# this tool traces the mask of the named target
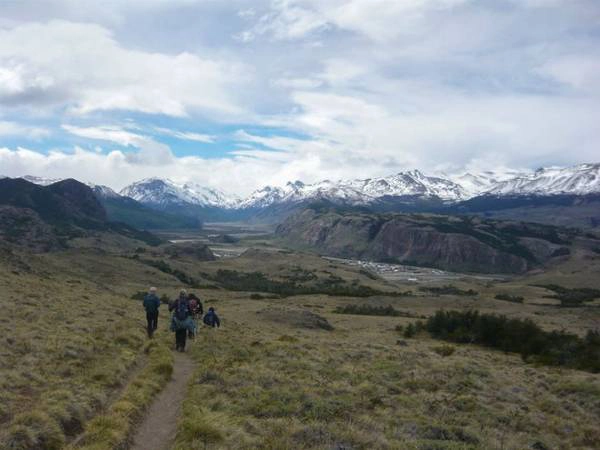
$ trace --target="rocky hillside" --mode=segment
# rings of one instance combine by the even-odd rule
[[[157,243],[161,240],[148,233],[142,232],[128,225],[116,222],[110,222],[105,209],[90,187],[75,180],[68,179],[44,186],[35,184],[24,179],[15,179],[5,178],[0,180],[0,239],[11,244],[28,247],[36,251],[46,251],[65,246],[70,238],[85,236],[91,232],[112,232],[149,243]]]
[[[315,250],[322,254],[345,258],[354,258],[437,267],[445,270],[490,273],[522,273],[545,262],[554,257],[568,253],[568,236],[560,233],[554,227],[487,220],[476,218],[429,215],[345,213],[330,209],[308,208],[292,215],[276,229],[276,234],[286,244],[293,247]]]
[[[46,186],[41,186],[22,179],[14,179],[6,178],[0,180],[0,205],[8,205],[19,208],[25,208],[33,210],[43,219],[51,222],[76,223],[89,225],[93,223],[102,223],[107,221],[106,212],[97,198],[89,187],[75,180],[68,179]]]

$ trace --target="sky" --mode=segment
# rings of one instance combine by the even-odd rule
[[[0,176],[32,175],[56,178],[74,177],[119,189],[134,181],[153,176],[191,181],[243,196],[264,185],[281,185],[291,180],[315,180],[383,176],[417,167],[427,173],[522,169],[600,161],[600,0],[128,0],[0,0]]]

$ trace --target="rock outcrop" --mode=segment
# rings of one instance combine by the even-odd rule
[[[437,267],[445,270],[490,273],[522,273],[547,259],[556,245],[536,236],[537,231],[541,237],[549,233],[533,230],[530,226],[521,228],[514,224],[507,226],[503,223],[475,218],[427,215],[340,213],[332,210],[322,211],[308,208],[291,216],[277,228],[276,233],[286,244],[298,248],[311,249],[325,255],[346,258],[354,258]],[[535,248],[543,248],[541,254],[535,255]]]

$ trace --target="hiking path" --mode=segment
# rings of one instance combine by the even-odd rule
[[[148,410],[142,422],[136,430],[131,448],[133,450],[167,450],[171,448],[175,439],[177,423],[188,386],[189,381],[194,372],[195,366],[193,361],[187,354],[175,353],[174,369],[172,378],[156,398]]]

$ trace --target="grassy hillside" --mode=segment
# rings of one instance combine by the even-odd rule
[[[139,229],[149,229],[153,230],[170,229],[193,229],[201,227],[201,223],[198,219],[186,216],[167,213],[149,208],[132,199],[124,197],[115,198],[107,197],[100,200],[107,212],[108,217],[111,221],[122,222]]]
[[[198,362],[198,369],[185,404],[186,415],[180,424],[176,449],[203,448],[267,449],[280,448],[328,449],[333,448],[382,449],[459,449],[596,448],[600,443],[600,435],[594,421],[599,411],[600,377],[589,373],[536,366],[524,363],[518,356],[469,345],[445,345],[424,335],[406,339],[395,329],[410,322],[405,318],[333,314],[335,301],[325,297],[313,296],[288,300],[282,310],[280,302],[269,300],[250,301],[242,296],[229,296],[214,303],[225,320],[222,330],[203,330],[203,339],[192,347],[192,354]],[[304,309],[325,317],[334,330],[314,329],[296,318]],[[418,302],[385,299],[400,309],[428,313],[428,306],[412,307]],[[277,317],[265,319],[265,310],[278,310]],[[445,300],[446,305],[459,306],[454,300]],[[430,299],[421,299],[418,303],[432,303]]]
[[[421,333],[406,339],[403,332],[410,323],[430,316],[440,309],[465,311],[471,309],[534,321],[545,330],[564,330],[582,336],[599,325],[600,299],[591,299],[576,307],[562,307],[551,283],[569,289],[600,289],[600,255],[584,245],[546,272],[501,281],[465,276],[451,282],[419,284],[386,280],[369,271],[312,255],[274,248],[252,249],[240,257],[203,262],[187,254],[172,255],[167,246],[147,247],[120,234],[102,233],[69,241],[70,248],[59,252],[31,255],[0,245],[1,332],[0,363],[0,448],[123,448],[145,409],[170,376],[173,361],[166,349],[173,341],[162,310],[156,341],[149,345],[144,332],[144,314],[136,294],[152,284],[172,298],[182,286],[200,295],[206,306],[215,306],[222,319],[222,330],[202,330],[200,338],[191,344],[189,354],[197,363],[177,432],[176,449],[267,449],[292,448],[315,449],[347,448],[362,449],[503,449],[546,448],[593,449],[600,444],[596,422],[599,412],[600,374],[523,362],[519,355],[468,344],[448,344]],[[283,284],[289,292],[275,292]],[[520,295],[522,302],[506,300]]]

